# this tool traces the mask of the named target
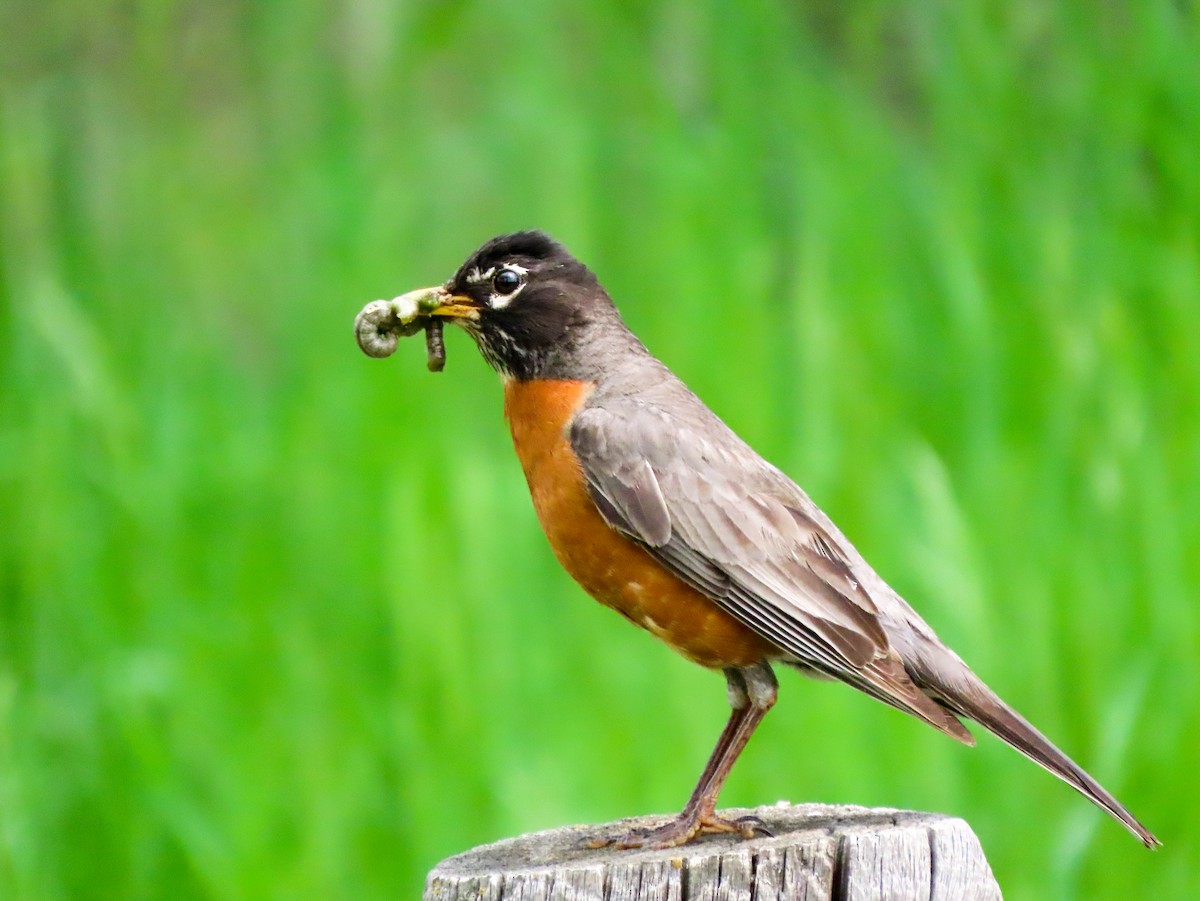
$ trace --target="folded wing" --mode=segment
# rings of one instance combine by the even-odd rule
[[[823,517],[799,487],[764,461],[714,417],[715,429],[670,420],[660,408],[626,398],[620,408],[587,407],[575,417],[570,430],[571,445],[581,462],[591,498],[608,523],[638,541],[668,569],[781,650],[780,659],[844,681],[923,720],[967,744],[973,742],[969,733],[949,712],[913,684],[881,624],[876,604],[855,574],[838,538],[820,524]]]

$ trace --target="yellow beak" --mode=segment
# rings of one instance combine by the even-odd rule
[[[419,317],[465,318],[474,319],[479,316],[479,305],[468,296],[451,294],[446,287],[442,285],[408,292],[388,302],[400,324],[407,324]]]

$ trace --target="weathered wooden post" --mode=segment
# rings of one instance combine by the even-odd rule
[[[590,849],[587,841],[631,827],[658,825],[665,817],[644,817],[601,826],[567,827],[499,841],[450,857],[436,866],[427,879],[423,901],[794,901],[994,901],[1002,896],[977,839],[964,820],[940,815],[897,810],[811,804],[797,806],[781,805],[725,812],[735,817],[753,813],[767,823],[775,836],[750,840],[710,835],[684,847],[660,851]]]

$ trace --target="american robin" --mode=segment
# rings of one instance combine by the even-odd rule
[[[397,334],[411,334],[422,326],[449,320],[465,329],[503,380],[505,413],[540,523],[559,562],[589,594],[689,659],[725,674],[732,713],[682,813],[661,827],[616,838],[619,847],[672,847],[704,832],[760,833],[761,822],[723,818],[714,806],[731,767],[778,694],[772,664],[783,663],[814,677],[839,679],[970,746],[975,742],[959,718],[973,720],[1087,796],[1151,848],[1160,842],[1123,805],[990,689],[874,570],[803,490],[746,444],[633,335],[593,273],[558,243],[538,230],[495,237],[476,250],[446,284],[366,306],[355,324],[360,344],[369,355],[384,356],[395,347]]]

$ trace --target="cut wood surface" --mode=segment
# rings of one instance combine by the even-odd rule
[[[589,841],[630,829],[660,825],[668,817],[651,815],[602,825],[565,827],[503,840],[458,854],[439,863],[428,876],[423,901],[784,901],[993,901],[1002,897],[978,840],[964,820],[940,815],[897,810],[811,804],[781,805],[721,811],[728,816],[756,815],[770,827],[774,837],[746,840],[726,835],[709,835],[680,848],[655,851],[588,848]]]

